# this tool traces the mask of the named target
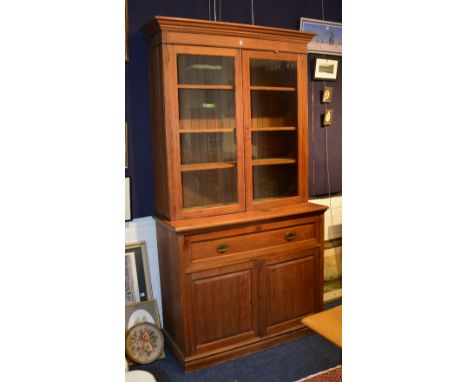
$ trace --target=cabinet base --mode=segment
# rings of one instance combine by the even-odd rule
[[[257,338],[229,347],[197,355],[185,357],[182,352],[167,332],[163,330],[165,338],[167,344],[173,352],[176,358],[186,373],[201,369],[251,354],[294,340],[313,334],[307,327],[299,326],[296,329],[270,336],[261,338]]]

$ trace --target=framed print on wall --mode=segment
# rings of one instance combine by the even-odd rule
[[[331,103],[332,99],[333,89],[332,87],[324,87],[323,91],[322,92],[322,100],[321,98],[322,103]]]
[[[127,176],[125,178],[125,221],[127,222],[132,220],[131,196],[131,177]]]
[[[309,52],[317,53],[321,53],[333,55],[342,55],[342,27],[341,23],[307,18],[301,18],[300,23],[300,31],[313,32],[317,35],[308,43],[307,48]]]
[[[333,116],[333,109],[325,109],[325,112],[323,116],[323,126],[329,126],[332,124]]]
[[[313,80],[336,80],[338,71],[338,60],[319,58],[315,58],[314,73]]]
[[[129,303],[147,301],[153,299],[152,289],[146,247],[146,243],[143,241],[139,242],[126,244],[125,251],[125,304]]]

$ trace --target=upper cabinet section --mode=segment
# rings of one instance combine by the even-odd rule
[[[156,216],[171,220],[218,215],[307,202],[307,116],[306,45],[313,35],[308,33],[240,24],[163,17],[157,17],[141,29],[149,41],[149,67],[153,160],[155,184]]]

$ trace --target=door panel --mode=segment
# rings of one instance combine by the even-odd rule
[[[254,262],[248,262],[206,271],[191,274],[192,316],[191,324],[193,333],[194,349],[197,353],[221,347],[252,338],[258,335],[258,328],[257,283]]]
[[[244,119],[246,139],[246,197],[248,209],[259,209],[297,203],[301,201],[303,192],[300,174],[303,170],[303,147],[302,143],[304,126],[303,119],[304,110],[302,104],[304,90],[302,84],[303,63],[299,55],[279,53],[244,51],[243,56]]]
[[[268,335],[300,324],[300,320],[305,316],[320,309],[321,304],[317,300],[317,287],[320,248],[304,250],[275,257],[265,260],[260,272],[262,293],[262,334]]]
[[[217,48],[205,48],[190,46],[175,46],[173,60],[171,66],[174,73],[174,88],[177,92],[176,96],[178,101],[174,106],[174,118],[176,134],[176,152],[173,158],[177,160],[178,176],[177,182],[180,186],[179,204],[182,218],[200,217],[241,211],[245,210],[243,134],[242,119],[243,112],[242,93],[241,56],[238,50]]]

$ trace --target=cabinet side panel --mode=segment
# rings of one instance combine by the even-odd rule
[[[162,301],[164,320],[164,328],[182,352],[186,353],[185,348],[185,332],[183,322],[182,291],[180,273],[181,266],[179,256],[177,235],[167,226],[157,221],[157,231],[158,253],[161,282]]]
[[[167,159],[167,152],[165,132],[164,128],[165,120],[163,88],[164,85],[163,80],[161,48],[158,46],[150,49],[148,53],[149,61],[149,82],[150,114],[152,137],[152,148],[153,168],[155,187],[154,186],[155,194],[156,214],[159,216],[170,217],[169,205],[169,200]]]

